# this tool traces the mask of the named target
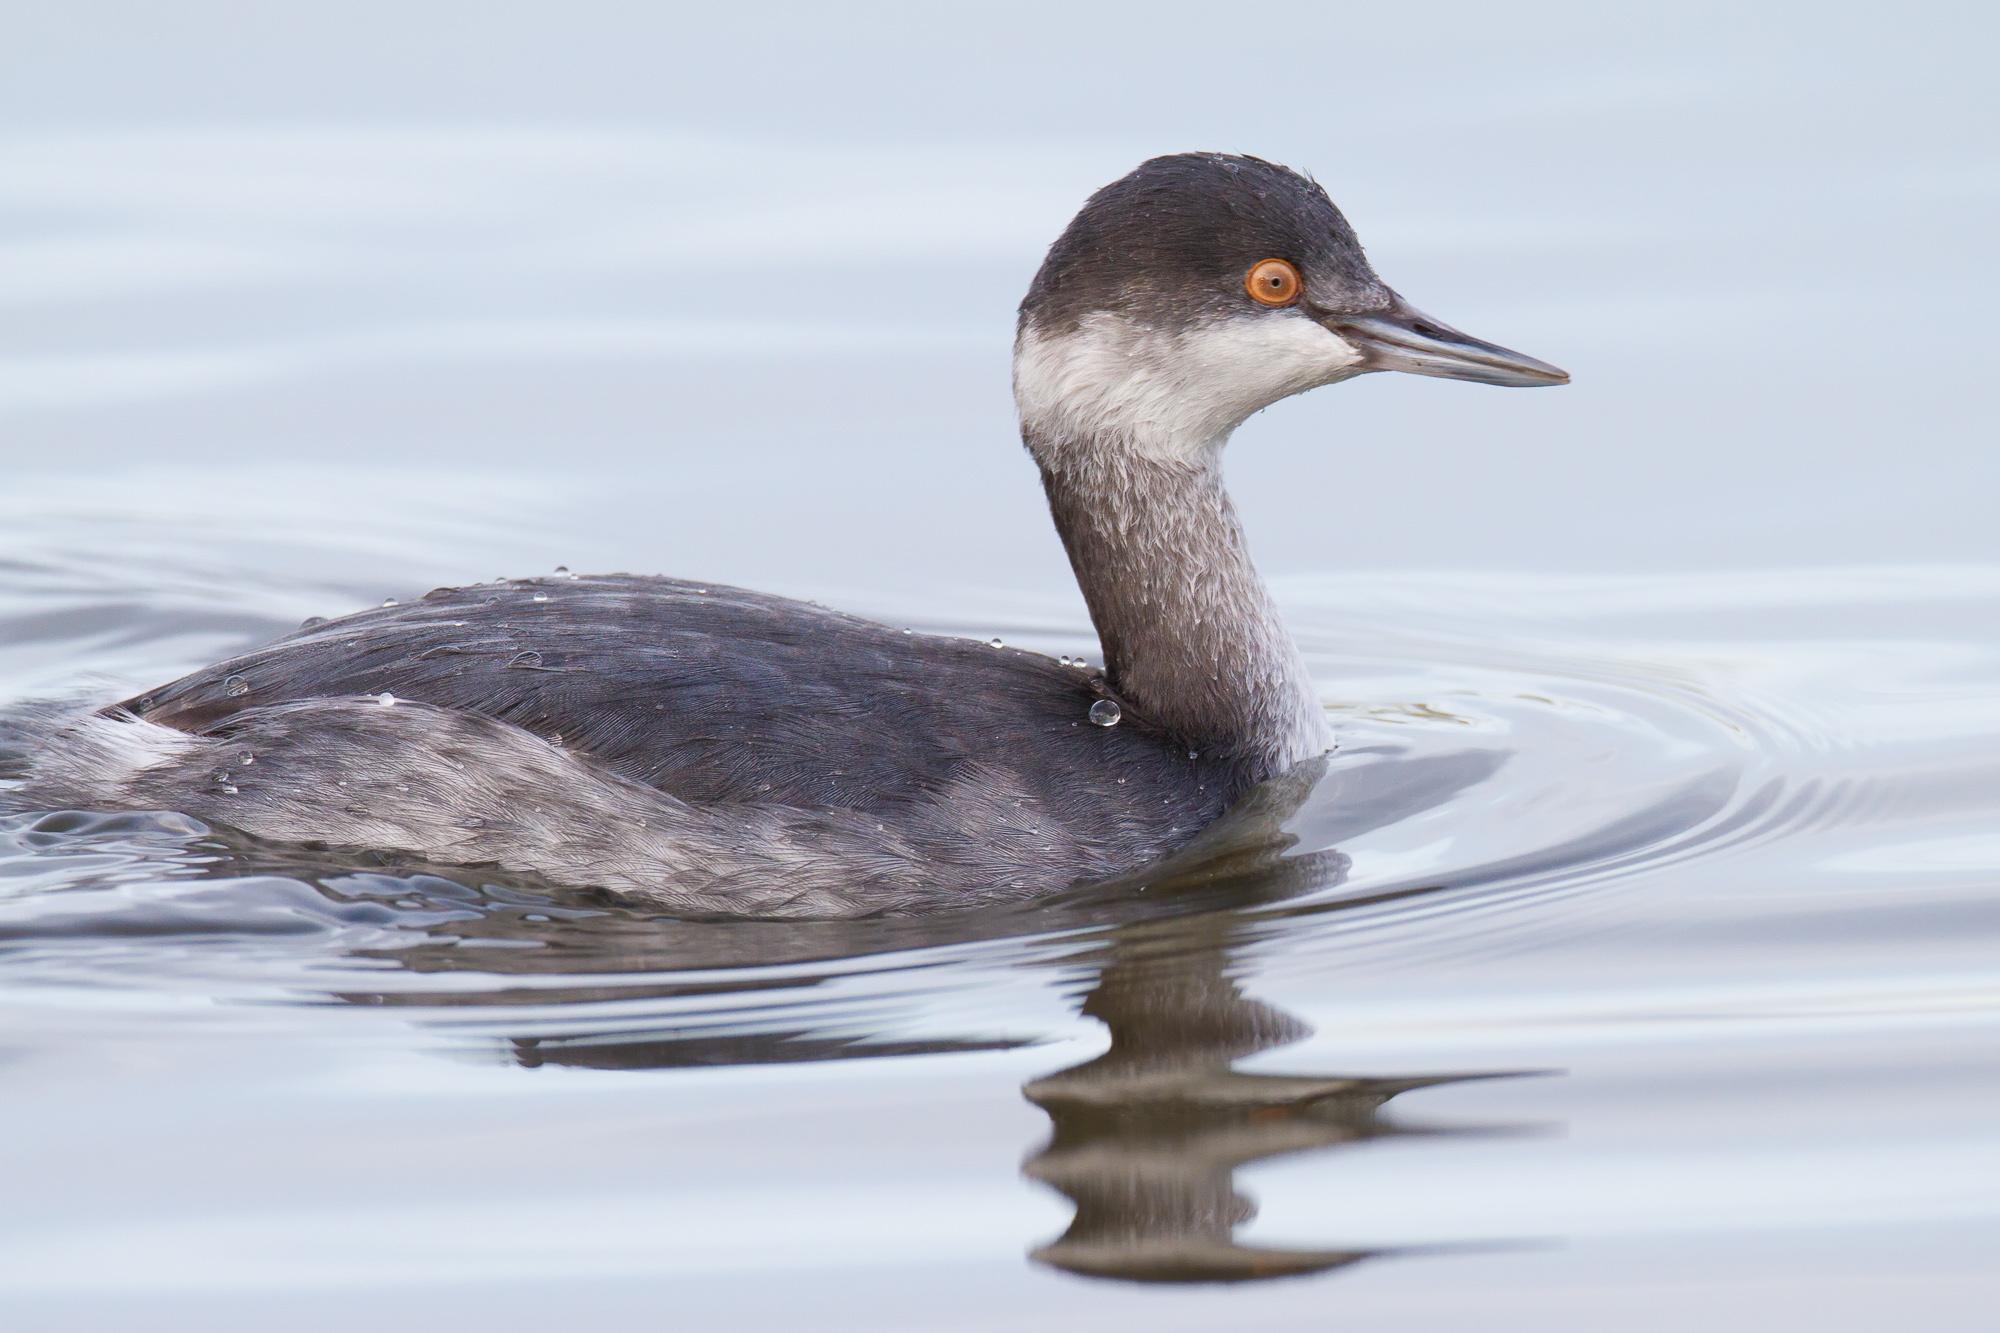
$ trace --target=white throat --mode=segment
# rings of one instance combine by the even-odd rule
[[[1360,374],[1362,357],[1354,347],[1300,312],[1281,311],[1215,320],[1174,331],[1162,331],[1107,312],[1090,313],[1073,330],[1049,335],[1025,322],[1017,339],[1013,387],[1025,436],[1060,449],[1064,442],[1116,441],[1121,450],[1148,461],[1193,463],[1216,450],[1246,417],[1285,397]]]

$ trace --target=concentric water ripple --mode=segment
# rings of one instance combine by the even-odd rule
[[[792,924],[671,922],[474,871],[353,864],[228,842],[181,815],[19,814],[0,821],[0,941],[10,993],[44,1003],[75,988],[125,996],[135,1014],[151,992],[256,1001],[269,1022],[309,1024],[329,1007],[360,1006],[431,1033],[544,1042],[577,1034],[644,1033],[659,1042],[766,1032],[891,1044],[1001,974],[1073,955],[1133,922],[1228,911],[1294,969],[1407,967],[1506,955],[1615,924],[1644,885],[1669,875],[1695,879],[1817,833],[1936,810],[1925,784],[1965,796],[1975,774],[2000,787],[2000,766],[1908,773],[1824,772],[1834,733],[1813,725],[1810,706],[1749,680],[1773,668],[1751,645],[1645,652],[1577,635],[1578,603],[1632,607],[1668,595],[1680,620],[1705,609],[1673,586],[1591,587],[1558,602],[1545,587],[1462,589],[1431,579],[1385,607],[1381,586],[1316,586],[1292,608],[1341,740],[1316,783],[1218,833],[1192,864],[1047,906],[903,921]],[[277,614],[359,599],[335,585],[270,578],[247,590],[222,563],[92,569],[71,561],[14,582],[0,617],[13,627],[15,692],[63,672],[130,683],[177,670],[188,651],[280,631]],[[1023,619],[1019,605],[928,628],[982,635],[1004,620],[1013,641],[1079,652],[1088,639],[1056,608]],[[1034,1036],[1000,1018],[931,1039],[969,1045]],[[1774,585],[1766,594],[1812,607],[1824,594],[1826,578]]]
[[[2000,793],[2000,653],[1971,627],[2000,599],[2000,575],[1946,570],[1726,580],[1398,579],[1294,585],[1284,595],[1340,740],[1324,763],[1272,783],[1167,864],[1038,904],[913,919],[783,923],[661,920],[586,894],[486,872],[264,846],[172,813],[19,812],[0,818],[0,994],[17,1060],[95,1049],[160,1051],[205,1067],[228,1051],[403,1052],[442,1066],[550,1077],[784,1077],[807,1098],[839,1069],[974,1071],[1001,1061],[1051,1128],[1021,1169],[1075,1209],[1013,1224],[1006,1204],[985,1205],[1009,1245],[1047,1269],[1131,1281],[1237,1280],[1344,1269],[1393,1255],[1448,1256],[1645,1225],[1580,1202],[1496,1211],[1495,1197],[1433,1182],[1429,1216],[1395,1203],[1407,1174],[1534,1128],[1502,1108],[1547,1104],[1526,1074],[1667,1060],[1692,1080],[1737,1049],[1911,1049],[2000,1028],[2000,974],[1978,943],[1995,929]],[[383,520],[299,537],[215,518],[219,534],[190,533],[183,518],[43,514],[17,531],[0,608],[0,681],[11,699],[133,689],[324,615],[503,565],[505,517],[461,515],[440,543]],[[896,621],[1069,654],[1092,646],[1074,607],[966,593],[950,618],[876,594],[847,604]],[[1814,1197],[1840,1216],[2000,1216],[2000,1197],[1926,1205],[1948,1172],[1928,1158]],[[1873,596],[1929,607],[1907,643],[1812,637]],[[1361,1194],[1300,1195],[1333,1162]],[[1391,1113],[1406,1101],[1467,1111],[1444,1125]],[[1745,1202],[1738,1214],[1788,1226],[1805,1213]],[[1249,1179],[1269,1201],[1265,1220],[1245,1226]],[[132,536],[123,556],[97,540],[109,521]],[[353,503],[331,484],[313,502],[332,513]],[[249,548],[265,573],[237,577]]]

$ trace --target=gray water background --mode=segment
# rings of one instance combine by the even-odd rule
[[[570,567],[667,572],[781,590],[912,624],[1084,652],[1089,631],[1012,427],[1005,371],[1012,307],[1045,246],[1087,192],[1153,152],[1232,148],[1312,169],[1350,215],[1386,280],[1441,318],[1569,368],[1573,387],[1529,395],[1382,375],[1278,405],[1231,446],[1231,485],[1341,729],[1344,757],[1291,828],[1349,863],[1307,906],[1448,883],[1454,892],[1345,911],[1252,914],[1182,949],[1199,964],[1164,990],[1213,996],[1204,966],[1316,1031],[1240,1063],[1245,1071],[1391,1077],[1557,1070],[1404,1092],[1388,1122],[1449,1128],[1252,1162],[1235,1182],[1261,1206],[1244,1243],[1385,1252],[1323,1276],[1201,1288],[1076,1278],[1023,1258],[1069,1224],[1065,1200],[1020,1174],[1051,1125],[1020,1087],[1101,1052],[1105,1029],[1076,1006],[1144,931],[1042,922],[828,962],[574,941],[528,922],[538,901],[294,869],[219,880],[201,840],[166,823],[4,830],[0,976],[7,1171],[0,1291],[18,1328],[482,1327],[1191,1328],[1245,1320],[1545,1329],[1989,1327],[2000,1190],[1996,1076],[2000,545],[1991,436],[1994,19],[1978,6],[1600,6],[908,8],[70,5],[15,14],[0,55],[0,696],[145,686],[319,616],[452,582]],[[1382,777],[1474,756],[1485,774],[1360,829],[1342,814]],[[523,1056],[522,1042],[627,1043],[695,1068],[607,1068]]]

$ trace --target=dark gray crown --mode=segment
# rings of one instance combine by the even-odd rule
[[[1021,323],[1047,335],[1067,332],[1092,311],[1113,311],[1153,326],[1170,328],[1204,320],[1263,312],[1243,289],[1244,275],[1259,260],[1278,257],[1294,264],[1305,278],[1306,302],[1322,310],[1358,312],[1385,308],[1394,297],[1374,273],[1353,230],[1316,181],[1289,169],[1254,157],[1215,153],[1190,153],[1154,158],[1092,195],[1049,252],[1021,306]]]

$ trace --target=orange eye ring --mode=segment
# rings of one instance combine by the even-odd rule
[[[1245,289],[1250,296],[1261,304],[1276,307],[1290,304],[1298,299],[1303,285],[1300,274],[1294,265],[1282,259],[1270,258],[1259,262],[1248,271],[1245,278]]]

